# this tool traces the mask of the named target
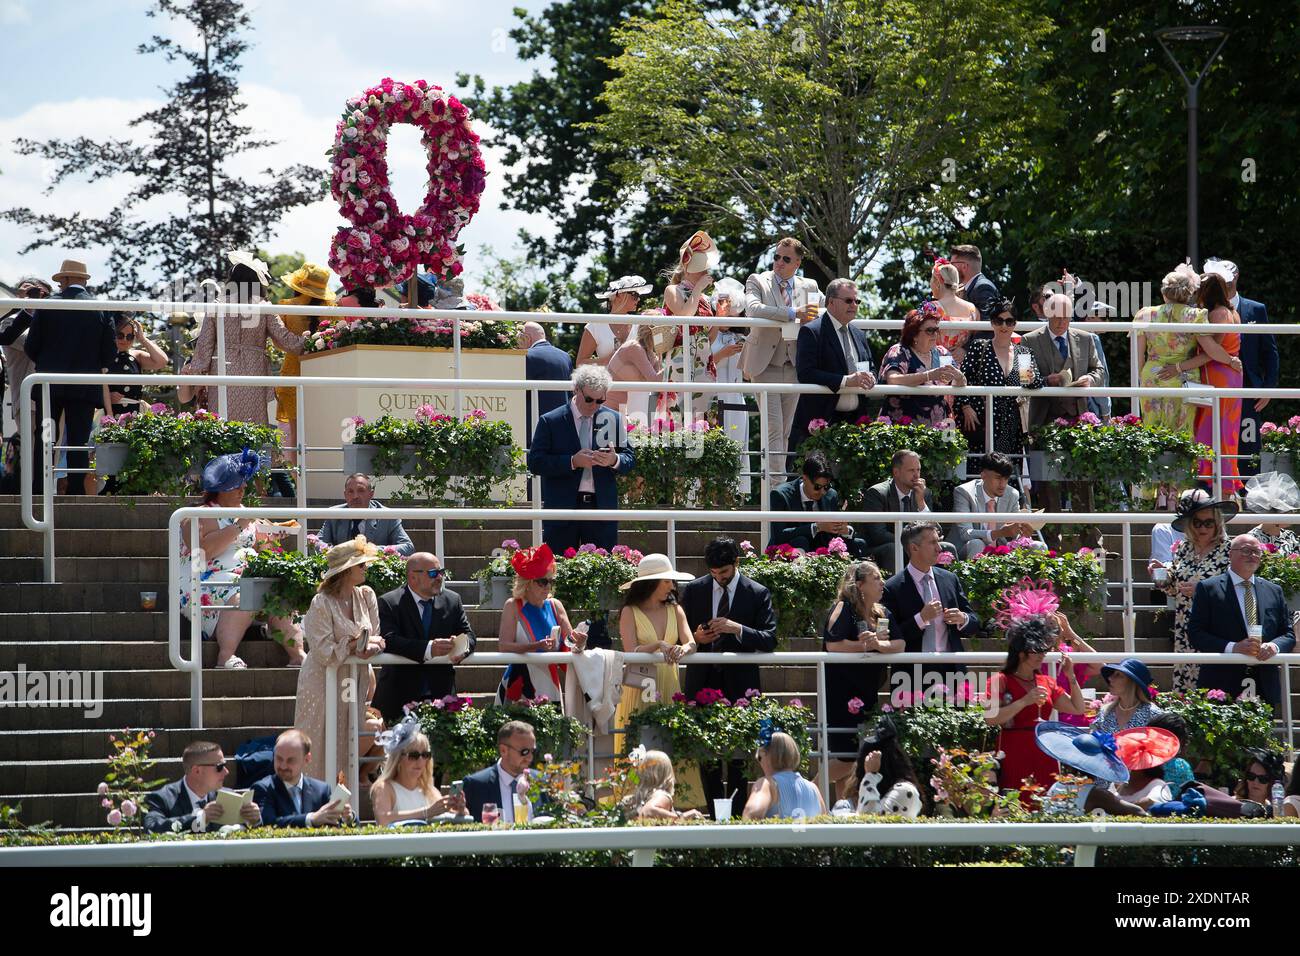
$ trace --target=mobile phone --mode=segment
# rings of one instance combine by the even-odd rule
[[[448,796],[453,799],[460,797],[463,791],[463,780],[455,780],[451,782]]]

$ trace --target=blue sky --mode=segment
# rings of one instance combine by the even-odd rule
[[[543,0],[369,0],[365,2],[264,0],[246,4],[255,24],[240,80],[249,106],[241,117],[259,137],[280,141],[276,147],[247,155],[248,172],[302,162],[322,167],[345,99],[387,75],[410,82],[422,78],[453,91],[457,71],[482,74],[489,85],[512,83],[529,76],[536,64],[520,62],[507,32],[515,24],[512,8],[545,9]],[[39,160],[15,155],[12,139],[87,136],[96,139],[130,136],[127,121],[161,101],[161,89],[183,74],[183,64],[168,64],[160,55],[139,56],[134,49],[156,31],[186,41],[175,23],[145,16],[149,0],[0,0],[0,33],[4,38],[4,77],[0,93],[0,208],[29,204],[38,210],[99,215],[111,209],[123,184],[70,182],[47,198],[41,194],[48,171]],[[468,250],[467,275],[471,289],[478,270],[473,255],[485,243],[503,254],[512,251],[519,227],[548,233],[547,220],[499,210],[503,178],[499,157],[487,150],[489,183],[481,211],[460,235]],[[333,230],[344,223],[330,199],[288,215],[271,247],[277,251],[298,250],[323,264]],[[402,209],[413,208],[424,191],[423,157],[414,128],[397,128],[389,146],[395,194]],[[11,280],[21,273],[51,274],[65,254],[63,250],[43,250],[20,258],[25,236],[10,224],[0,224],[0,279]],[[97,250],[67,250],[68,256],[85,257],[93,269],[105,259]]]

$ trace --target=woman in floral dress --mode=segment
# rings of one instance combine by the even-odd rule
[[[951,352],[938,344],[941,309],[933,301],[928,301],[920,308],[907,313],[899,342],[885,353],[877,376],[880,384],[900,386],[930,386],[938,390],[953,386],[962,387],[967,384],[965,375],[953,362]],[[952,418],[952,396],[939,394],[934,397],[923,395],[890,395],[882,406],[882,413],[898,424],[914,423],[935,426]]]

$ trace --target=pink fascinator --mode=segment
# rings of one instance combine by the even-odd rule
[[[1017,585],[1005,589],[995,603],[996,617],[999,626],[1006,628],[1013,622],[1023,618],[1035,616],[1051,616],[1059,610],[1060,602],[1054,591],[1052,582],[1045,580],[1035,581],[1026,577]]]

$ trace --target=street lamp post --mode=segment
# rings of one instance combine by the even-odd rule
[[[1188,130],[1187,151],[1187,241],[1188,256],[1195,267],[1199,269],[1198,228],[1198,114],[1200,85],[1227,40],[1228,31],[1214,26],[1167,27],[1156,32],[1157,39],[1186,85]],[[1190,79],[1168,45],[1167,41],[1182,42],[1216,40],[1220,41],[1194,80]]]

